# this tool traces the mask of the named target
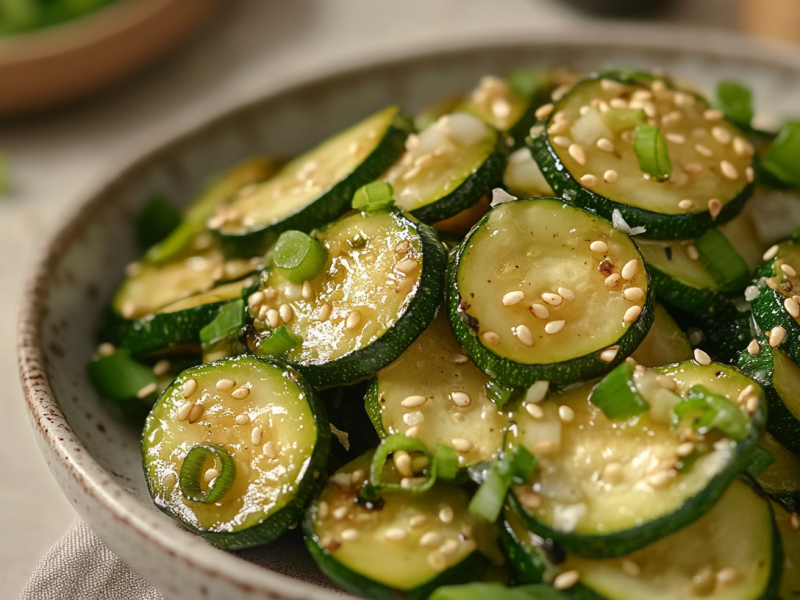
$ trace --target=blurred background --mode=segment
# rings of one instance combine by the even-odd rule
[[[35,443],[16,380],[15,319],[19,294],[37,248],[81,194],[154,136],[190,123],[233,102],[253,98],[281,84],[368,53],[379,54],[454,37],[498,35],[511,26],[535,32],[587,20],[622,19],[685,27],[735,31],[791,42],[800,41],[800,2],[794,0],[169,0],[0,0],[0,325],[0,377],[11,383],[0,401],[5,428],[0,438],[0,511],[6,521],[0,541],[0,596],[14,599],[42,553],[59,538],[76,515],[52,479]]]

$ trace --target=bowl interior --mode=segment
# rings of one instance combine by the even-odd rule
[[[85,376],[85,366],[95,348],[94,332],[100,312],[123,277],[124,266],[137,257],[132,220],[149,196],[160,193],[184,206],[212,175],[253,153],[295,154],[384,105],[396,103],[412,113],[442,96],[471,88],[484,73],[503,74],[517,67],[565,64],[588,70],[604,66],[659,67],[710,90],[719,79],[732,78],[746,82],[754,89],[758,108],[790,115],[800,92],[800,69],[787,59],[781,64],[771,60],[769,52],[746,52],[746,45],[728,42],[722,46],[699,40],[677,46],[681,39],[644,35],[641,31],[632,39],[626,29],[627,42],[622,47],[611,32],[542,36],[478,44],[357,68],[300,85],[229,112],[185,134],[174,136],[117,172],[71,216],[49,246],[32,280],[32,294],[23,301],[21,326],[35,329],[30,342],[45,368],[44,389],[34,398],[28,393],[34,420],[42,421],[46,412],[55,420],[64,419],[78,443],[68,447],[43,428],[44,448],[70,467],[52,466],[62,486],[70,490],[69,481],[81,478],[83,488],[101,485],[97,474],[103,472],[115,493],[105,502],[155,523],[177,541],[178,553],[188,560],[205,542],[184,532],[152,505],[145,485],[140,460],[140,431],[117,420],[100,401]],[[270,547],[237,553],[241,559],[315,585],[330,586],[305,554],[300,537],[295,531]],[[268,581],[251,569],[238,575],[258,587]],[[136,527],[137,517],[118,527]],[[71,497],[80,512],[80,498]],[[145,572],[156,582],[161,577]],[[147,566],[132,565],[147,572]]]

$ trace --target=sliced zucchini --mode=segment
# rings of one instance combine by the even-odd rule
[[[508,413],[501,411],[487,395],[486,388],[489,378],[466,357],[453,337],[447,316],[443,311],[413,344],[394,362],[380,371],[371,384],[366,399],[366,408],[381,438],[396,433],[411,433],[432,449],[440,444],[455,447],[458,452],[459,465],[463,467],[479,462],[491,460],[501,447],[505,427],[509,421]]]
[[[347,465],[330,478],[319,498],[307,511],[303,526],[307,546],[321,570],[337,584],[349,592],[375,599],[406,598],[424,600],[438,586],[471,580],[479,575],[485,561],[478,548],[483,538],[491,535],[490,526],[468,513],[469,495],[458,487],[439,482],[425,493],[395,492],[368,503],[357,500],[368,477],[372,456],[371,452]],[[390,463],[384,477],[400,478]]]
[[[662,80],[628,79],[624,82],[610,78],[588,78],[577,85],[557,102],[543,132],[531,142],[532,154],[555,193],[610,220],[615,210],[630,227],[645,227],[642,237],[653,239],[683,239],[695,237],[711,227],[728,221],[739,212],[753,189],[753,152],[743,133],[717,113],[708,110],[706,101],[695,95],[668,88]],[[659,144],[646,148],[634,142],[634,130],[648,124],[661,128],[649,130],[658,135]],[[665,171],[644,172],[641,160],[654,161],[656,147],[668,156],[657,155]]]
[[[314,392],[297,372],[281,362],[244,355],[191,368],[183,372],[163,394],[146,420],[142,441],[143,463],[149,491],[156,505],[163,511],[216,546],[228,549],[241,549],[269,543],[298,522],[324,474],[330,441],[330,433],[324,408]],[[185,464],[186,456],[197,447],[211,447],[204,461],[192,458],[192,465]]]
[[[442,293],[446,257],[445,251],[434,230],[395,209],[367,213],[357,212],[332,223],[312,235],[328,250],[327,262],[319,276],[301,285],[292,283],[276,268],[266,272],[261,285],[261,293],[249,299],[256,332],[249,345],[258,354],[262,342],[274,329],[283,324],[304,341],[283,356],[316,387],[329,387],[356,382],[368,377],[394,360],[419,336],[436,314]]]
[[[759,485],[770,498],[784,506],[788,511],[797,512],[800,508],[800,459],[794,454],[781,445],[771,434],[765,433],[760,443],[761,448],[770,453],[775,460],[758,475],[757,480]]]
[[[348,210],[354,193],[361,186],[381,176],[399,157],[403,150],[403,145],[411,127],[410,120],[395,106],[383,109],[289,162],[271,179],[248,190],[229,204],[218,209],[208,222],[208,226],[219,235],[226,255],[248,257],[263,253],[281,231],[296,229],[307,232],[336,218]]]
[[[477,203],[501,178],[505,160],[498,148],[499,138],[497,132],[472,115],[460,111],[442,117],[418,135],[411,134],[406,141],[406,150],[398,162],[385,173],[383,178],[393,186],[396,205],[425,222],[431,223],[452,217]]]
[[[532,156],[529,148],[523,147],[512,153],[508,159],[503,178],[504,185],[512,195],[519,197],[551,197],[555,195],[552,189],[538,167]]]
[[[542,379],[560,385],[606,373],[633,351],[644,338],[654,319],[654,294],[639,252],[631,239],[602,218],[557,199],[529,199],[499,204],[483,218],[449,260],[448,308],[455,336],[479,368],[508,387],[525,388]]]
[[[682,600],[700,597],[712,600],[768,600],[775,598],[781,581],[782,561],[781,539],[777,530],[769,502],[743,482],[735,481],[715,505],[695,523],[626,557],[612,560],[598,560],[571,556],[560,566],[561,572],[577,571],[581,580],[572,590],[574,597],[583,600]]]
[[[524,584],[533,584],[551,580],[558,573],[559,565],[564,562],[566,555],[562,548],[551,540],[543,538],[529,530],[524,524],[517,513],[506,506],[500,526],[500,534],[499,538],[505,554],[508,558],[517,583]]]
[[[631,356],[636,362],[647,367],[655,367],[684,361],[692,358],[692,348],[686,336],[662,305],[656,304],[654,322],[646,337]]]
[[[490,209],[490,204],[489,195],[483,195],[477,203],[450,218],[434,223],[434,226],[441,235],[443,242],[455,242],[453,246],[457,245],[469,231]]]
[[[512,488],[511,502],[533,533],[552,539],[574,554],[595,558],[621,557],[698,520],[720,497],[734,478],[747,467],[763,430],[765,414],[764,394],[759,385],[733,368],[715,363],[704,367],[690,361],[651,370],[637,369],[606,399],[623,409],[627,394],[636,396],[642,407],[612,419],[605,416],[610,407],[600,402],[600,389],[623,371],[614,371],[595,388],[591,382],[551,395],[538,420],[525,411],[518,411],[513,440],[540,457],[540,467],[526,484]],[[699,387],[706,399],[695,400]],[[701,411],[686,415],[684,409]],[[756,409],[752,415],[745,407]]]
[[[800,597],[800,521],[796,512],[790,512],[780,505],[773,503],[772,507],[775,515],[775,519],[782,543],[783,549],[783,572],[780,583],[779,597],[785,600],[789,600]]]

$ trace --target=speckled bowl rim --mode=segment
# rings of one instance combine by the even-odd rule
[[[218,104],[182,118],[163,128],[109,169],[67,214],[62,225],[45,241],[25,286],[19,311],[17,336],[19,372],[30,418],[43,451],[48,450],[56,460],[50,470],[60,469],[77,482],[94,501],[146,543],[159,546],[176,560],[207,576],[218,578],[246,594],[261,594],[265,597],[292,600],[303,598],[342,598],[340,594],[263,568],[211,547],[198,538],[194,544],[171,535],[168,529],[154,526],[158,515],[140,504],[99,465],[69,427],[47,379],[43,350],[40,345],[41,325],[47,310],[44,292],[50,283],[49,267],[79,235],[85,222],[99,206],[106,192],[123,182],[145,164],[159,159],[187,138],[213,127],[221,120],[247,112],[265,100],[295,93],[309,83],[334,82],[337,78],[434,56],[443,57],[478,48],[497,49],[523,47],[530,49],[563,46],[573,48],[605,46],[611,49],[691,53],[723,59],[766,63],[800,73],[800,47],[727,33],[701,29],[606,22],[575,24],[546,31],[518,29],[484,36],[463,35],[402,47],[390,47],[339,62],[335,71],[327,65],[271,85],[270,91],[247,99]]]

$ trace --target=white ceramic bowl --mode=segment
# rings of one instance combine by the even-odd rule
[[[41,449],[59,485],[79,513],[116,554],[172,599],[223,598],[230,600],[248,598],[317,599],[341,597],[312,564],[296,531],[268,547],[230,554],[209,546],[199,537],[184,531],[151,504],[140,465],[139,432],[119,423],[104,410],[85,375],[85,366],[94,349],[93,333],[100,311],[123,276],[123,267],[136,256],[132,217],[151,194],[158,192],[186,203],[208,176],[255,152],[296,153],[384,105],[396,102],[411,112],[438,98],[472,86],[482,74],[506,72],[518,66],[566,64],[589,70],[605,65],[660,68],[708,87],[723,78],[737,78],[754,87],[758,107],[789,115],[800,97],[800,50],[785,46],[762,46],[737,37],[691,31],[605,25],[594,28],[574,27],[567,31],[538,32],[492,40],[462,40],[425,48],[418,46],[404,56],[366,58],[362,63],[343,65],[342,70],[276,92],[255,101],[241,102],[180,131],[168,131],[107,176],[105,182],[79,204],[46,246],[33,271],[21,306],[19,326],[19,366],[29,411]]]

